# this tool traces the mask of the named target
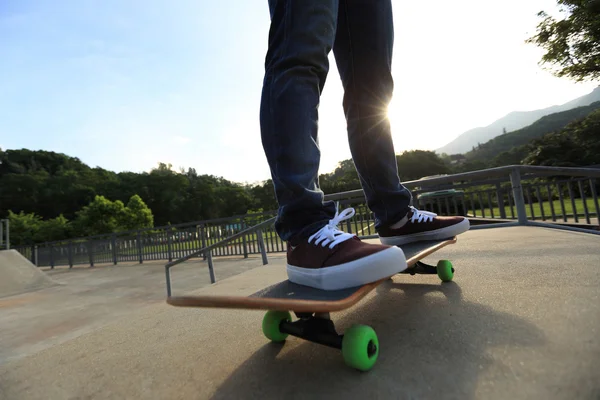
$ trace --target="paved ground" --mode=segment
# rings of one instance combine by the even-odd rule
[[[21,358],[95,330],[118,319],[125,319],[136,314],[142,308],[164,304],[166,293],[164,269],[165,262],[127,263],[104,265],[94,267],[58,268],[53,270],[42,268],[60,286],[28,293],[16,296],[0,298],[0,365]],[[173,294],[211,285],[206,262],[191,261],[172,268],[172,278]],[[215,267],[217,279],[223,279],[261,265],[260,256],[252,256],[245,260],[240,257],[215,259]],[[283,255],[273,255],[269,258],[275,262]]]
[[[14,296],[0,303],[0,347],[3,363],[0,367],[0,399],[142,398],[146,399],[235,398],[375,398],[546,399],[600,399],[600,236],[530,227],[475,230],[462,236],[457,245],[445,248],[435,256],[452,259],[458,272],[453,283],[441,284],[435,276],[400,276],[371,295],[353,309],[332,315],[340,331],[357,322],[375,327],[383,350],[375,369],[368,373],[359,373],[345,367],[339,352],[290,337],[284,346],[268,343],[259,330],[263,312],[229,310],[173,308],[163,303],[164,281],[160,268],[134,266],[75,271],[52,275],[70,284],[24,296]],[[223,280],[200,291],[249,294],[283,275],[282,259],[273,259],[269,266],[261,267],[259,259],[240,261],[221,261],[220,277],[254,267],[258,268]],[[175,285],[185,290],[208,282],[207,270],[190,266],[174,270]],[[44,328],[43,321],[49,318],[64,318],[54,331]],[[72,337],[65,333],[78,330],[70,325],[79,320],[85,329]],[[26,343],[47,343],[32,350]],[[63,338],[50,344],[50,334]]]

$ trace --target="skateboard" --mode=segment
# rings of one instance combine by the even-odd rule
[[[262,332],[271,342],[284,342],[289,335],[312,342],[341,350],[345,364],[360,371],[369,371],[375,364],[379,354],[379,341],[372,327],[364,325],[353,325],[342,334],[338,334],[329,313],[349,309],[383,282],[393,278],[390,276],[375,282],[353,288],[331,291],[317,289],[293,283],[286,279],[248,296],[201,295],[197,296],[169,296],[166,302],[173,306],[184,307],[221,308],[267,310],[262,322]],[[399,246],[404,252],[409,267],[399,274],[436,274],[444,282],[452,281],[455,271],[450,260],[439,260],[436,266],[425,264],[421,260],[448,245],[456,243],[457,237],[448,239],[413,243]],[[297,320],[293,321],[291,311],[296,315]]]

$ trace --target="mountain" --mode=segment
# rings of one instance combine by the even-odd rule
[[[489,125],[485,127],[478,127],[465,132],[449,143],[435,151],[440,154],[443,153],[451,154],[464,153],[471,150],[480,143],[484,143],[502,134],[504,129],[508,132],[514,131],[523,128],[532,124],[541,118],[551,114],[569,110],[577,107],[586,106],[600,100],[600,85],[590,93],[561,105],[557,105],[538,110],[528,111],[520,111],[512,112]]]
[[[527,127],[503,134],[477,146],[464,154],[468,161],[478,161],[486,163],[492,162],[496,166],[508,163],[518,164],[526,154],[527,150],[524,146],[530,143],[533,139],[537,139],[551,132],[558,132],[574,121],[581,120],[585,118],[596,110],[600,110],[600,100],[589,105],[577,107],[564,111],[550,114],[543,117]]]

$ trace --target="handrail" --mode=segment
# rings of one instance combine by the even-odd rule
[[[450,183],[459,180],[467,180],[481,178],[489,178],[501,176],[507,176],[512,172],[516,170],[520,173],[544,175],[561,175],[584,176],[600,178],[600,168],[562,167],[542,166],[520,165],[511,165],[455,174],[437,177],[427,178],[422,178],[418,180],[404,181],[403,185],[409,187],[419,185],[424,185],[428,186],[436,184]],[[357,189],[349,191],[325,195],[325,200],[337,200],[355,197],[364,196],[363,189]]]
[[[253,233],[262,228],[271,224],[275,221],[276,217],[273,217],[269,219],[251,227],[239,232],[220,241],[213,244],[207,246],[195,252],[185,256],[177,260],[170,262],[165,265],[168,268],[188,260],[203,253],[210,251],[215,248],[234,240],[249,234]]]
[[[276,219],[276,217],[272,217],[272,218],[239,232],[218,242],[205,247],[193,253],[187,255],[181,258],[168,263],[165,266],[165,274],[167,290],[167,296],[170,297],[172,293],[170,274],[170,268],[200,254],[207,253],[208,266],[209,268],[211,283],[216,283],[211,253],[212,249],[249,234],[252,233],[257,232],[259,244],[261,251],[263,260],[263,264],[267,264],[266,251],[263,238],[260,229],[273,223]]]

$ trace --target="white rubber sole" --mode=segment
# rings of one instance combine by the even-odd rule
[[[432,231],[409,235],[393,237],[380,237],[381,244],[396,246],[426,240],[440,240],[454,237],[467,231],[470,229],[470,223],[468,219],[464,219],[462,222],[448,227]]]
[[[287,270],[288,278],[291,282],[302,285],[324,290],[337,290],[359,286],[379,280],[394,275],[403,271],[407,268],[407,262],[403,251],[398,247],[391,247],[387,249],[357,260],[335,266],[316,269],[303,268],[287,264]]]

